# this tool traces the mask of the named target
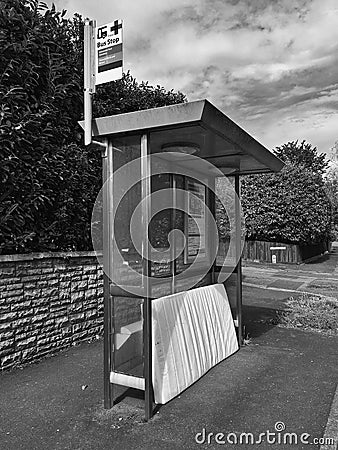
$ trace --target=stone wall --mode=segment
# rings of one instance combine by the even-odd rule
[[[7,369],[48,356],[82,341],[103,336],[103,272],[93,252],[79,252],[77,253],[41,253],[22,255],[0,255],[0,369]],[[115,367],[128,370],[140,364],[143,356],[142,305],[144,300],[125,297],[114,297],[112,322],[114,330],[115,360]],[[198,284],[202,285],[207,282],[208,276]],[[229,295],[231,303],[233,295]]]
[[[3,369],[46,356],[84,340],[94,338],[103,334],[103,274],[93,252],[80,252],[78,253],[49,253],[22,255],[10,255],[0,256],[0,367]]]

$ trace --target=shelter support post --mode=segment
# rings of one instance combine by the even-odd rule
[[[149,140],[147,134],[143,134],[141,138],[141,187],[142,199],[144,199],[142,214],[142,225],[143,237],[142,250],[144,294],[143,319],[143,337],[144,359],[145,396],[145,421],[149,420],[152,416],[153,410],[152,366],[152,312],[150,275],[151,277],[151,263],[150,246],[148,228],[150,222],[151,210],[151,168],[149,154]]]
[[[235,176],[235,190],[236,194],[235,199],[235,209],[236,243],[236,259],[237,263],[236,268],[236,320],[238,336],[238,342],[241,347],[243,339],[242,332],[242,269],[241,246],[241,224],[240,201],[240,177],[237,173]]]
[[[104,189],[103,190],[103,250],[104,286],[104,409],[110,409],[113,405],[113,385],[110,380],[110,374],[113,369],[114,364],[113,351],[113,331],[112,329],[113,323],[112,317],[113,313],[113,301],[110,291],[110,285],[111,283],[110,276],[112,268],[112,219],[111,215],[112,207],[111,203],[113,190],[113,181],[112,177],[113,171],[113,154],[111,142],[105,139],[105,148],[102,152],[103,182]]]
[[[174,230],[176,226],[176,209],[177,205],[176,192],[176,178],[175,176],[172,172],[170,175],[170,187],[172,191],[172,205],[173,207],[171,213],[171,230]],[[170,261],[171,270],[170,268],[171,274],[171,293],[174,294],[175,292],[175,274],[176,276],[175,270],[176,248],[176,243],[175,236],[172,240],[171,251],[171,263]]]
[[[215,178],[209,181],[210,184],[207,190],[207,204],[213,217],[216,223],[216,209],[215,186]],[[208,244],[209,250],[212,256],[216,254],[217,259],[217,254],[216,247],[218,246],[218,242],[216,242],[216,237],[213,232],[212,228],[209,223]],[[217,261],[215,259],[212,264],[211,271],[211,283],[214,284],[217,282],[217,279],[215,271]]]

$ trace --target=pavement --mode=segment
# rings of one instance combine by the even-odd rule
[[[331,252],[311,262],[297,265],[295,264],[267,264],[248,262],[244,262],[243,273],[243,281],[246,286],[259,286],[265,289],[272,289],[318,293],[329,296],[338,297],[338,242],[333,243]]]
[[[213,368],[193,385],[167,404],[158,407],[153,419],[146,423],[143,419],[144,415],[142,393],[129,389],[126,393],[120,388],[115,392],[119,402],[110,410],[103,410],[102,373],[102,340],[85,343],[34,364],[1,374],[0,409],[0,450],[28,449],[37,450],[166,449],[223,448],[296,449],[336,449],[338,441],[338,396],[336,392],[337,380],[338,338],[296,329],[287,329],[274,325],[275,312],[283,308],[287,298],[302,290],[321,291],[318,285],[335,295],[334,287],[338,281],[337,266],[338,247],[334,247],[332,253],[323,261],[304,266],[246,264],[243,269],[244,279],[243,297],[244,307],[244,320],[249,339],[239,351]],[[336,445],[320,445],[323,438],[336,438]]]

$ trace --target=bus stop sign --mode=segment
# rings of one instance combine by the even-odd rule
[[[95,85],[103,84],[112,81],[122,78],[123,54],[122,31],[123,30],[122,26],[123,24],[121,20],[116,20],[114,21],[102,26],[96,27],[95,32]]]

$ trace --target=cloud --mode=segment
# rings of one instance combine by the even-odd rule
[[[117,18],[124,18],[124,30],[125,70],[129,70],[139,80],[145,80],[187,93],[189,100],[208,98],[227,114],[269,147],[281,144],[284,139],[307,139],[324,151],[329,149],[338,137],[337,89],[338,75],[338,8],[335,0],[170,0],[145,0],[138,2],[131,0],[102,0],[95,3],[90,0],[57,0],[58,8],[68,8],[71,14],[78,10],[84,17],[97,18],[99,25]]]

